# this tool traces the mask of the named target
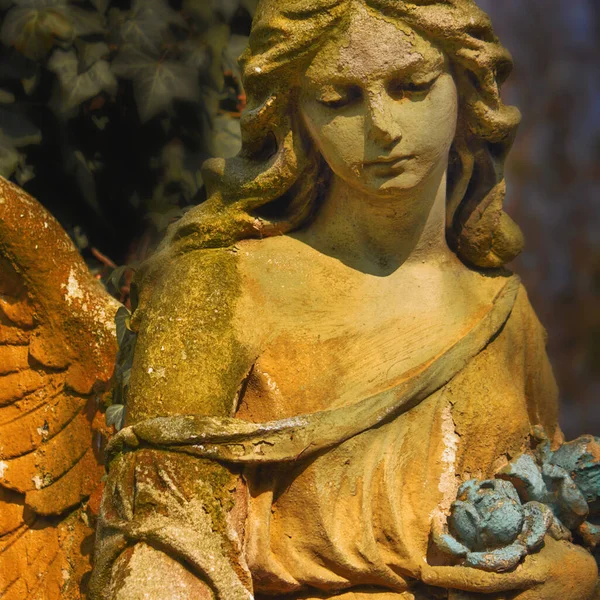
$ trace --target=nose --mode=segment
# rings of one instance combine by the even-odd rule
[[[384,88],[375,92],[369,93],[368,111],[369,109],[368,122],[368,130],[367,134],[369,138],[387,148],[394,145],[402,139],[402,129],[394,109],[398,106],[397,101],[392,98]]]

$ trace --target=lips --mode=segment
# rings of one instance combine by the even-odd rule
[[[376,168],[376,173],[381,176],[401,172],[405,167],[407,162],[414,158],[414,155],[398,156],[381,157],[372,161],[364,162],[365,167],[372,167]]]
[[[365,161],[364,166],[385,166],[394,167],[403,163],[413,158],[413,155],[400,155],[397,156],[380,157],[374,160],[370,161]]]

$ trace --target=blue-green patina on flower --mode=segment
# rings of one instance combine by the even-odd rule
[[[464,559],[464,565],[485,570],[499,572],[513,569],[524,556],[540,548],[552,521],[552,513],[548,508],[536,502],[530,502],[523,505],[513,484],[502,480],[469,480],[460,487],[457,500],[453,503],[448,521],[448,531],[437,536],[437,544],[443,551],[456,557]]]
[[[535,452],[520,455],[499,472],[495,480],[469,480],[459,488],[458,498],[452,505],[446,529],[442,532],[436,531],[433,536],[439,548],[446,553],[461,560],[463,565],[490,571],[500,572],[512,569],[527,555],[538,551],[543,547],[546,534],[558,539],[573,540],[574,536],[590,550],[600,547],[600,438],[587,435],[553,450],[549,441],[542,441]]]
[[[516,485],[523,500],[540,502],[550,507],[555,515],[555,522],[551,533],[555,538],[571,539],[573,534],[581,536],[586,546],[593,550],[600,542],[600,529],[595,521],[600,514],[600,438],[588,435],[564,444],[554,451],[547,440],[538,447],[535,456],[524,454],[513,461],[500,472],[500,476],[507,478]]]

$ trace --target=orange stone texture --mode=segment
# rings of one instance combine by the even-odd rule
[[[111,378],[117,349],[113,320],[117,305],[93,277],[64,230],[42,206],[16,186],[0,177],[0,597],[4,600],[53,599],[78,599],[83,597],[93,546],[93,503],[87,508],[88,498],[99,488],[104,472],[102,454],[108,432],[101,414],[103,398]]]

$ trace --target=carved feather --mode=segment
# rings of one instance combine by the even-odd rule
[[[119,306],[92,276],[68,236],[51,215],[36,201],[16,186],[0,177],[0,596],[3,600],[76,599],[84,597],[85,576],[89,569],[94,535],[81,506],[100,485],[102,475],[103,419],[100,413],[102,394],[107,391],[112,374],[117,350],[114,316]]]

